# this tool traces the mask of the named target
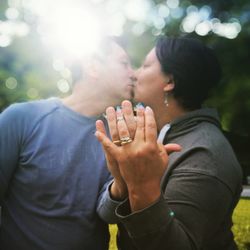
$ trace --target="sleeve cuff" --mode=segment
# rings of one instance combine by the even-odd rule
[[[118,223],[119,219],[117,217],[115,213],[115,210],[120,203],[124,201],[117,201],[111,198],[110,193],[110,189],[113,182],[112,180],[107,186],[106,190],[104,191],[103,196],[98,208],[98,213],[101,218],[106,222],[110,224],[113,224]]]
[[[116,211],[116,215],[125,227],[127,231],[131,238],[136,238],[144,236],[150,234],[154,233],[160,230],[164,227],[167,227],[171,222],[173,218],[174,214],[169,208],[167,203],[162,194],[159,199],[155,203],[148,207],[136,212],[131,213],[129,202],[127,199],[117,206]]]

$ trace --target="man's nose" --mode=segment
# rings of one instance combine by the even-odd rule
[[[130,77],[130,78],[133,82],[137,81],[137,79],[135,75],[136,74],[132,74]]]
[[[129,76],[132,81],[136,81],[137,79],[135,74],[135,70],[131,68],[129,73],[130,75]]]

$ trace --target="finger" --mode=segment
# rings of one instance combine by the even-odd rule
[[[112,107],[108,107],[106,110],[106,112],[108,124],[109,129],[112,141],[117,141],[119,140],[119,136],[117,127],[117,123],[116,112],[114,108]]]
[[[120,140],[123,140],[123,138],[130,138],[130,134],[125,120],[121,109],[118,108],[116,112],[117,118],[117,127]]]
[[[107,135],[106,130],[104,124],[102,120],[97,120],[96,123],[96,130],[101,133],[105,135],[106,137]],[[111,164],[115,164],[116,162],[111,155],[107,152],[106,151],[104,147],[103,146],[102,144],[103,150],[104,150],[107,162],[109,162]]]
[[[157,143],[160,155],[163,157],[164,155],[164,157],[168,157],[168,154],[163,144],[158,142]]]
[[[126,122],[127,127],[131,138],[133,139],[135,134],[136,126],[136,121],[134,116],[133,109],[132,105],[130,101],[125,100],[125,101],[122,102],[122,111],[124,118]]]
[[[105,128],[104,124],[102,120],[97,120],[96,123],[96,130],[101,133],[103,134],[107,137],[106,129]],[[108,161],[111,161],[112,156],[111,158],[110,155],[107,153],[109,152],[105,152],[106,157]],[[104,152],[105,150],[103,146]]]
[[[166,149],[167,154],[170,154],[174,152],[178,152],[182,150],[182,147],[178,144],[173,143],[169,143],[169,144],[164,145],[165,151]]]
[[[118,147],[114,144],[113,143],[106,135],[98,131],[97,132],[96,130],[95,135],[99,141],[102,145],[104,150],[107,155],[111,155],[112,157],[116,158],[116,156],[118,153]]]
[[[137,108],[136,113],[137,114],[136,119],[136,128],[135,139],[140,141],[144,141],[145,139],[145,119],[144,114],[145,110],[143,106],[141,106]]]
[[[145,139],[147,142],[156,143],[157,139],[157,127],[156,122],[154,116],[153,110],[149,107],[147,106],[145,110]]]
[[[106,130],[104,124],[102,120],[97,120],[96,123],[96,130],[106,135],[107,135]]]

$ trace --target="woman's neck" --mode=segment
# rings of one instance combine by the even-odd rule
[[[177,118],[187,113],[187,111],[186,111],[182,108],[180,106],[175,100],[176,99],[171,99],[171,102],[169,99],[168,106],[164,105],[166,104],[160,105],[155,108],[153,108],[157,125],[158,131],[160,131],[163,127],[165,124],[170,123]]]

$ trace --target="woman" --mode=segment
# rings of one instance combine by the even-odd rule
[[[107,114],[110,131],[113,142],[106,137],[103,123],[99,120],[96,125],[97,129],[96,136],[102,144],[106,153],[109,169],[114,177],[114,181],[106,191],[102,198],[102,205],[98,208],[98,212],[102,218],[111,223],[118,222],[120,231],[118,244],[120,249],[128,250],[133,249],[167,249],[176,250],[201,249],[206,250],[211,249],[226,250],[237,249],[231,230],[232,224],[232,213],[240,197],[242,176],[241,169],[231,147],[221,131],[220,124],[216,111],[212,109],[202,108],[202,104],[207,97],[211,89],[218,84],[221,74],[220,66],[212,50],[196,40],[184,38],[170,38],[162,37],[147,56],[142,66],[137,72],[137,80],[135,88],[135,100],[144,103],[147,108],[138,108],[136,120],[133,116],[131,104],[127,101],[122,102],[122,110],[117,112],[112,108],[107,108]],[[159,141],[163,143],[167,152],[176,151],[168,156],[163,146]],[[181,152],[178,145],[169,143],[176,143],[181,145]],[[158,138],[157,144],[157,131],[160,131]]]

